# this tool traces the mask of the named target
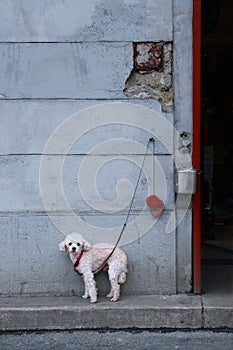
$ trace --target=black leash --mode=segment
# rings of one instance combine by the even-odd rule
[[[148,153],[149,146],[152,141],[153,145],[153,154],[155,151],[155,142],[154,138],[150,138],[148,141],[146,148],[145,153],[141,167],[139,173],[138,178],[133,195],[131,201],[130,205],[126,218],[125,222],[123,225],[122,229],[116,242],[114,247],[111,252],[100,266],[95,270],[92,272],[95,274],[102,270],[107,264],[107,262],[111,256],[112,256],[120,241],[122,237],[124,231],[127,225],[132,207],[136,194],[139,183],[144,165],[146,157],[147,157]]]

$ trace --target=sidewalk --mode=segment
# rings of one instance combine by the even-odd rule
[[[205,295],[142,296],[122,296],[121,300],[115,303],[111,302],[105,298],[99,298],[97,304],[91,304],[86,300],[79,297],[34,297],[0,298],[0,331],[6,331],[37,330],[59,330],[82,329],[90,330],[103,329],[123,330],[130,329],[188,329],[192,330],[199,329],[233,329],[233,296],[221,294],[215,295],[207,294]]]

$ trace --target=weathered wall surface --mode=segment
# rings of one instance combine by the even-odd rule
[[[192,0],[186,0],[182,1],[178,0],[173,0],[173,49],[173,79],[174,83],[173,87],[174,91],[174,126],[179,133],[186,132],[190,137],[190,145],[192,148],[192,64],[192,24],[193,2]],[[182,224],[177,227],[176,237],[177,265],[177,291],[180,292],[189,291],[192,284],[192,210],[190,209],[182,223]]]
[[[53,224],[45,211],[40,194],[39,171],[44,147],[52,132],[71,115],[85,108],[107,102],[129,102],[140,104],[158,112],[161,116],[173,123],[172,104],[174,90],[172,81],[173,29],[174,6],[180,8],[176,18],[182,18],[191,1],[186,1],[183,7],[176,5],[170,0],[125,1],[89,0],[84,2],[75,0],[55,1],[50,0],[30,1],[5,0],[0,3],[2,18],[0,25],[0,178],[0,238],[1,244],[0,267],[0,295],[29,294],[64,295],[81,294],[83,288],[79,277],[74,274],[69,260],[58,251],[58,243],[65,237]],[[176,233],[165,234],[165,227],[174,206],[173,177],[173,157],[157,140],[156,155],[164,171],[167,189],[164,214],[143,238],[137,231],[135,240],[124,247],[129,257],[128,283],[123,287],[126,294],[168,294],[189,290],[191,270],[187,268],[184,278],[182,265],[191,263],[190,246],[190,232],[184,239],[184,233],[191,221],[190,215],[179,233],[180,241],[177,241]],[[64,189],[69,202],[83,220],[95,225],[120,226],[124,222],[127,208],[119,213],[100,214],[86,204],[78,188],[78,168],[82,160],[92,147],[108,139],[120,137],[137,141],[146,146],[149,134],[134,128],[111,125],[94,130],[73,147],[70,155],[64,164]],[[138,172],[134,162],[142,163],[143,154],[127,154],[127,161],[116,166],[110,165],[97,180],[99,192],[107,200],[114,200],[116,193],[116,184],[123,176],[135,185]],[[133,42],[163,42],[167,51],[166,72],[135,72]],[[143,206],[147,191],[145,183],[141,180],[131,217],[136,217]],[[159,80],[162,73],[170,78],[162,97],[157,94],[162,87],[152,82],[156,75]],[[105,276],[98,276],[100,293],[105,293],[108,287]],[[50,215],[58,216],[61,221],[67,220],[67,213],[55,210]],[[182,239],[188,251],[178,258],[183,249]],[[174,49],[177,53],[181,44],[179,38]],[[178,105],[182,96],[177,87]],[[176,84],[188,80],[178,77]],[[161,102],[166,112],[161,112]],[[100,159],[109,155],[98,155]],[[148,221],[152,219],[148,212]],[[132,74],[135,79],[132,83]]]
[[[108,41],[149,41],[172,40],[172,0],[148,0],[144,2],[137,0],[132,1],[128,0],[122,1],[120,4],[116,1],[112,2],[105,0],[92,0],[82,1],[70,0],[62,1],[44,0],[36,1],[24,0],[19,2],[18,0],[3,0],[1,3],[2,20],[0,26],[0,41],[13,42],[83,42]]]

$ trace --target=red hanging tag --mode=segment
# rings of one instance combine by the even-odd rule
[[[156,196],[157,195],[152,194],[146,198],[146,202],[148,206],[150,209],[151,214],[156,218],[160,216],[164,209],[164,205],[163,201]]]

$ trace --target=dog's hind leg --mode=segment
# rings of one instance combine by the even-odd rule
[[[113,291],[112,284],[111,287],[110,291],[107,295],[106,297],[108,298],[112,298],[114,293]],[[111,285],[111,282],[110,283]]]
[[[113,301],[117,301],[119,299],[120,295],[120,286],[118,282],[118,276],[116,276],[116,272],[110,268],[109,267],[108,276],[109,274],[109,279],[111,286],[111,290],[107,297],[112,298],[109,300]]]

